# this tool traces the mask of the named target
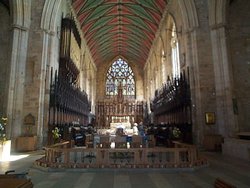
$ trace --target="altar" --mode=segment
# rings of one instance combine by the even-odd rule
[[[107,98],[100,100],[96,102],[96,126],[99,127],[106,128],[110,126],[110,129],[115,128],[120,125],[125,126],[126,129],[130,129],[132,124],[135,122],[138,122],[143,121],[144,110],[146,105],[147,104],[143,101],[139,101],[134,98],[130,96],[123,95],[122,87],[118,87],[118,94],[113,96],[108,96]]]
[[[123,134],[128,135],[132,135],[133,133],[133,129],[131,127],[131,123],[127,122],[122,122],[124,123],[110,123],[110,127],[108,128],[98,128],[97,133],[99,135],[116,135],[118,131],[120,131],[122,129]]]
[[[131,129],[131,123],[127,122],[122,122],[124,123],[110,123],[110,129],[115,129],[120,128],[127,129]]]

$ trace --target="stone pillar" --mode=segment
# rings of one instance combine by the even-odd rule
[[[60,0],[54,1],[48,1],[50,0],[42,1],[32,1],[32,15],[33,21],[31,25],[31,29],[29,41],[29,50],[27,62],[26,75],[25,98],[24,115],[31,113],[35,117],[36,121],[34,129],[33,134],[37,136],[37,148],[41,148],[42,145],[46,144],[48,132],[48,120],[49,100],[50,78],[50,71],[53,67],[53,71],[57,70],[59,65],[59,31],[61,20],[62,10],[60,9],[62,5]]]
[[[225,28],[224,26],[220,26],[215,28],[211,30],[211,34],[213,58],[214,66],[215,82],[217,105],[217,115],[218,127],[219,133],[226,137],[231,136],[237,131],[236,124],[235,116],[233,113],[233,104],[232,83],[232,79],[231,81],[232,75],[228,59],[228,55],[226,39]]]
[[[27,51],[28,37],[29,29],[20,25],[13,25],[13,37],[11,53],[11,58],[10,62],[11,66],[9,83],[8,106],[7,104],[8,124],[11,126],[8,126],[8,132],[7,130],[8,137],[15,138],[20,135],[21,131],[21,123],[19,123],[23,121],[23,113],[22,115],[23,109],[24,91],[24,87],[26,68]]]
[[[227,0],[210,0],[208,2],[209,18],[210,32],[212,47],[212,55],[214,67],[215,83],[216,106],[217,116],[216,120],[218,127],[218,132],[224,136],[224,137],[233,136],[237,130],[236,126],[237,122],[236,117],[233,113],[233,85],[231,80],[233,76],[229,60],[229,56],[228,52],[226,30],[225,26],[226,24],[226,14]]]
[[[11,139],[15,138],[20,135],[21,131],[21,125],[23,121],[23,116],[24,94],[24,89],[26,69],[27,49],[30,24],[31,10],[31,0],[12,0],[11,7],[13,19],[12,40],[10,60],[10,73],[8,93],[7,110],[8,121],[7,136],[11,138]]]
[[[187,49],[187,60],[189,68],[190,82],[191,93],[192,109],[192,115],[193,133],[194,143],[198,144],[202,144],[205,134],[214,134],[217,122],[213,125],[209,125],[205,123],[205,112],[216,112],[216,108],[215,87],[214,72],[213,74],[214,67],[212,61],[211,43],[208,37],[210,33],[208,31],[206,32],[202,29],[198,28],[194,28],[194,29],[186,33]]]
[[[203,131],[203,124],[202,103],[202,99],[200,79],[201,79],[199,74],[200,72],[199,68],[200,68],[199,62],[198,59],[197,36],[197,30],[193,30],[191,31],[186,33],[185,38],[186,36],[187,48],[187,62],[189,62],[190,78],[191,102],[192,100],[192,116],[193,134],[193,138],[195,143],[200,144],[202,139]]]
[[[37,123],[37,128],[36,132],[38,140],[38,147],[42,146],[44,141],[42,140],[47,140],[48,135],[47,131],[48,131],[47,123],[48,125],[48,119],[49,99],[49,95],[48,91],[46,94],[46,90],[49,90],[50,64],[47,63],[51,62],[50,59],[49,54],[52,53],[53,49],[51,43],[52,38],[54,37],[52,33],[47,31],[43,31],[42,36],[43,41],[41,61],[40,68],[40,72],[38,80],[39,95],[38,102]]]

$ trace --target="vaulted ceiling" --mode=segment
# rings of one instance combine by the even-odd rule
[[[75,11],[86,41],[96,65],[98,65],[104,62],[110,61],[116,57],[121,56],[132,62],[137,63],[143,67],[146,61],[157,30],[167,3],[167,0],[72,0],[72,5]]]

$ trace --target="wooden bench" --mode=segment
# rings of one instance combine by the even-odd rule
[[[11,172],[15,172],[13,171],[7,171],[3,176],[1,173],[0,178],[0,187],[3,188],[33,188],[33,184],[30,180],[26,178],[27,173],[15,174],[10,174]]]
[[[6,178],[8,179],[1,178],[0,181],[0,187],[5,188],[33,188],[33,185],[31,181],[29,180],[22,179]]]
[[[235,188],[237,187],[225,181],[220,178],[216,178],[216,179],[214,183],[214,187],[217,188]]]

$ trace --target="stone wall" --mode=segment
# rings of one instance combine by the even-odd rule
[[[250,27],[249,23],[250,17],[250,2],[247,0],[242,0],[240,1],[234,1],[229,5],[228,16],[228,36],[229,46],[230,60],[232,64],[233,80],[234,92],[233,101],[234,99],[233,106],[233,110],[238,119],[238,124],[237,131],[250,131],[250,79]]]
[[[10,42],[11,34],[10,36],[11,26],[11,20],[10,15],[6,7],[4,6],[0,3],[0,23],[1,27],[0,32],[0,68],[0,116],[3,114],[6,115],[7,111],[6,112],[7,105],[7,101],[3,99],[6,99],[8,94],[8,86],[10,70],[9,55],[10,55],[9,50],[10,52]]]

